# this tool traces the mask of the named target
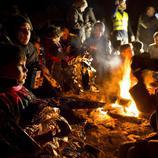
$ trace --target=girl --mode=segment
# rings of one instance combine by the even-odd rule
[[[18,157],[40,157],[41,152],[44,152],[48,157],[48,153],[44,150],[43,146],[45,146],[47,142],[53,140],[53,136],[68,134],[67,132],[70,132],[70,127],[67,122],[64,118],[59,116],[59,110],[48,105],[48,101],[36,98],[30,91],[23,86],[27,77],[26,58],[24,51],[18,47],[13,45],[0,44],[0,50],[1,54],[3,54],[0,60],[0,149],[1,147],[0,154],[3,157],[11,157],[9,156]],[[64,127],[64,130],[60,129]]]

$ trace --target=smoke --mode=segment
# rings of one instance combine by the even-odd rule
[[[106,97],[109,101],[110,102],[113,97],[119,96],[120,90],[119,82],[122,78],[122,68],[121,70],[122,63],[121,58],[119,56],[115,55],[116,56],[108,56],[106,59],[104,58],[99,57],[100,63],[99,61],[100,65],[100,70],[102,66],[104,68],[104,72],[103,71],[99,71],[103,73],[104,74],[100,74],[101,77],[102,75],[102,82],[101,93],[107,95]]]
[[[122,62],[121,58],[119,57],[121,56],[116,55],[114,57],[113,55],[110,59],[110,60],[107,61],[107,63],[110,67],[111,68],[113,69],[119,67]]]

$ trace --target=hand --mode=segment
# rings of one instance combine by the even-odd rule
[[[133,34],[131,37],[131,42],[135,41],[135,36]]]
[[[97,47],[92,45],[92,46],[89,47],[89,50],[90,52],[97,51]]]

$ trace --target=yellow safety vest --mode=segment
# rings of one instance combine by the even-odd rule
[[[128,25],[128,14],[125,12],[124,11],[122,15],[118,10],[116,13],[115,19],[114,17],[113,22],[113,30],[118,30],[116,31],[121,30],[123,30],[127,31]]]

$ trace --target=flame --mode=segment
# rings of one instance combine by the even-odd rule
[[[129,92],[129,90],[131,87],[131,65],[130,67],[131,60],[131,56],[128,54],[125,55],[127,56],[124,56],[124,60],[122,66],[122,74],[123,72],[122,81],[121,79],[119,83],[120,89],[120,98],[126,99],[130,101],[130,104],[128,106],[124,106],[120,105],[119,106],[118,99],[115,104],[112,105],[112,107],[114,107],[121,108],[119,109],[121,114],[124,115],[129,116],[133,116],[137,117],[139,116],[139,112],[134,101],[131,96]],[[127,51],[126,51],[126,53],[130,53]]]
[[[115,73],[114,72],[114,77],[111,83],[113,84],[111,85],[115,85],[116,82],[119,83],[119,93],[117,93],[117,96],[118,98],[115,103],[112,104],[110,103],[108,108],[106,104],[106,106],[105,109],[99,108],[98,107],[97,112],[93,113],[93,115],[96,119],[97,116],[97,120],[101,121],[102,120],[109,120],[110,118],[110,117],[106,111],[103,111],[106,109],[113,110],[113,112],[118,113],[116,114],[127,116],[137,117],[139,116],[139,112],[133,99],[129,92],[130,88],[136,83],[136,79],[132,76],[131,69],[131,59],[132,55],[131,50],[126,50],[121,56],[122,62]],[[104,100],[106,100],[105,96],[102,98],[100,98],[100,102],[101,101],[107,102]],[[112,90],[107,88],[107,86],[106,85],[106,91],[108,93],[112,92],[108,90]],[[118,82],[118,78],[121,80]],[[116,88],[114,87],[111,88],[114,89]],[[116,75],[117,77],[115,77]],[[120,77],[121,75],[121,79]]]

